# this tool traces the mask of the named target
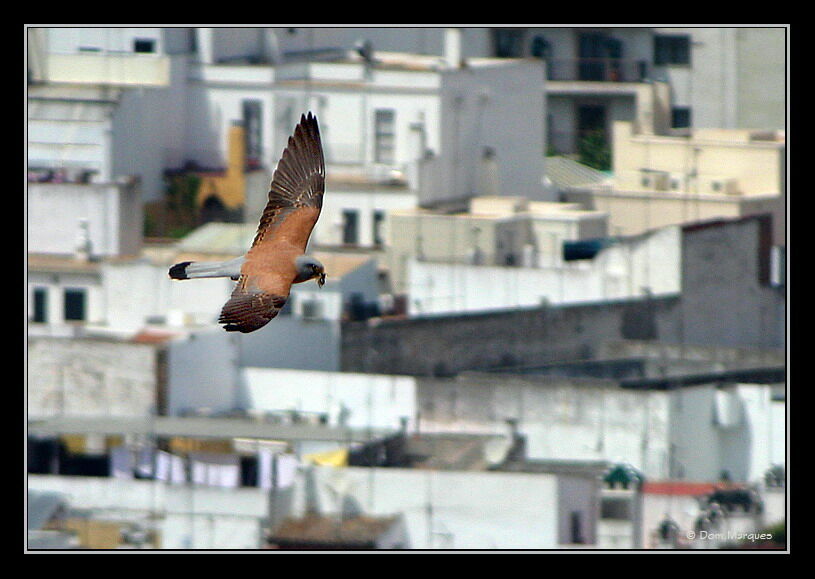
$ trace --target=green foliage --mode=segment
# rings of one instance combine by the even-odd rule
[[[198,192],[201,183],[201,179],[198,175],[192,174],[186,174],[169,178],[167,183],[166,194],[167,203],[169,208],[176,211],[183,212],[195,211]]]
[[[584,136],[577,145],[581,163],[598,170],[603,171],[607,171],[611,169],[611,153],[610,148],[602,131],[592,131]]]

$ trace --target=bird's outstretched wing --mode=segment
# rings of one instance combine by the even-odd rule
[[[229,301],[224,305],[219,320],[227,331],[253,332],[263,326],[276,316],[287,300],[291,285],[296,275],[295,258],[305,252],[309,237],[321,211],[325,180],[324,158],[317,119],[311,113],[302,116],[291,137],[274,173],[266,207],[261,217],[258,229],[252,245],[241,268],[241,275]]]
[[[325,170],[323,153],[319,128],[316,117],[309,112],[308,116],[302,115],[299,123],[291,136],[274,173],[268,196],[268,201],[260,220],[259,226],[253,243],[253,247],[263,242],[268,236],[273,235],[282,222],[295,212],[301,212],[303,219],[298,222],[297,237],[291,240],[304,251],[312,229],[319,216],[322,205],[325,181]]]

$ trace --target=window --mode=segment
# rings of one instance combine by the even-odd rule
[[[690,65],[690,37],[686,35],[657,35],[654,39],[654,64],[659,65]]]
[[[385,216],[384,211],[378,210],[373,211],[373,227],[372,236],[374,245],[384,245],[384,240],[383,228]]]
[[[151,53],[155,52],[155,40],[151,39],[135,38],[133,42],[133,51],[137,53]]]
[[[84,321],[86,318],[86,293],[84,289],[65,289],[64,294],[64,319],[67,321]]]
[[[603,497],[601,504],[601,518],[605,519],[620,520],[632,520],[632,504],[630,499],[625,497]]]
[[[579,511],[572,511],[570,514],[570,536],[572,544],[583,544],[584,540],[582,530],[582,513]]]
[[[375,141],[374,162],[391,165],[395,162],[395,111],[390,109],[380,109],[375,111]]]
[[[33,316],[32,321],[38,323],[47,323],[47,289],[45,288],[39,287],[34,289],[33,296]]]
[[[691,127],[691,109],[688,107],[673,107],[671,114],[671,124],[672,128],[686,128]]]
[[[551,54],[551,45],[545,37],[537,35],[532,38],[530,51],[532,56],[540,58],[548,58]]]
[[[501,58],[522,57],[525,32],[523,29],[494,29],[493,34],[495,56]]]
[[[343,244],[358,244],[358,212],[355,210],[343,210]]]
[[[260,167],[262,155],[262,102],[259,100],[247,100],[242,100],[242,111],[244,130],[246,164],[248,169],[256,169]]]

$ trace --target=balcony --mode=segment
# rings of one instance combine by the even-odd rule
[[[645,82],[649,75],[649,68],[647,60],[636,60],[613,58],[580,58],[556,59],[547,59],[548,80],[553,81],[623,82]]]
[[[161,87],[170,85],[170,57],[152,54],[98,52],[97,53],[63,54],[50,53],[46,55],[43,76],[37,80],[55,83],[91,84],[127,86]]]

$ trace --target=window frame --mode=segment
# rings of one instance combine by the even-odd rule
[[[396,110],[392,108],[378,108],[374,110],[374,162],[379,164],[388,165],[394,165],[396,160]],[[389,119],[383,118],[389,115]]]

